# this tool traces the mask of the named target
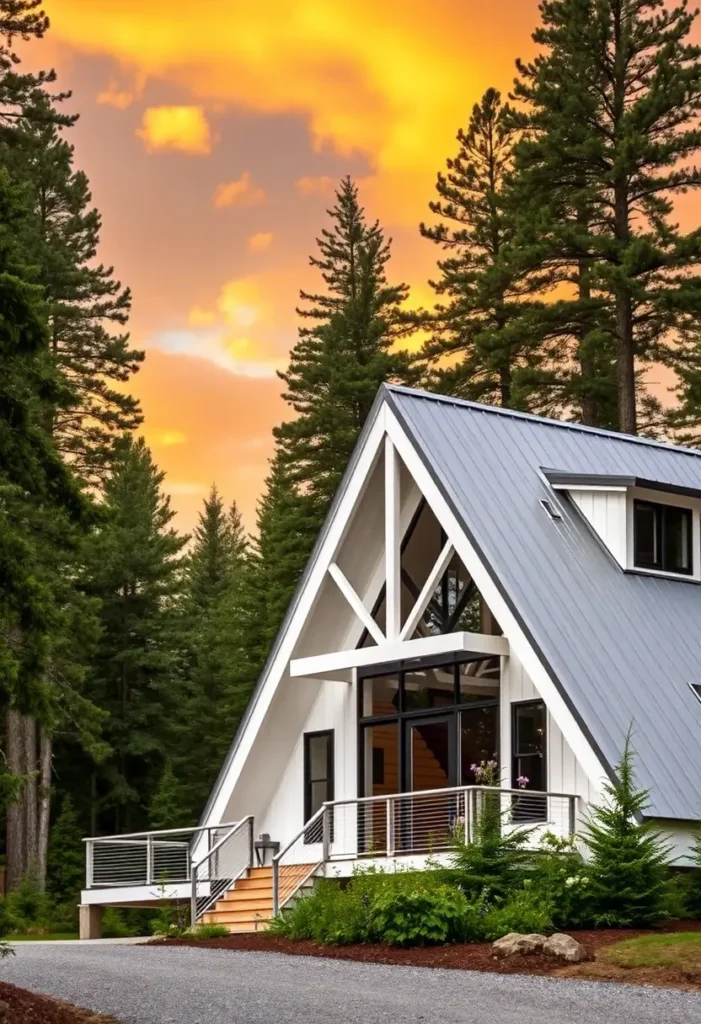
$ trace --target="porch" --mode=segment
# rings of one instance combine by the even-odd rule
[[[252,815],[237,822],[202,828],[141,833],[125,836],[86,838],[86,888],[82,894],[82,938],[97,937],[99,909],[105,906],[156,906],[163,901],[190,903],[191,922],[221,923],[233,931],[253,931],[266,927],[268,921],[318,878],[350,875],[357,866],[375,865],[387,870],[425,867],[429,859],[445,862],[458,839],[472,843],[486,810],[494,815],[503,829],[530,828],[530,841],[535,847],[546,830],[560,837],[574,837],[579,812],[577,795],[489,786],[460,786],[326,802],[266,865]]]

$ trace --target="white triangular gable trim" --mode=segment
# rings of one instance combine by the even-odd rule
[[[502,630],[512,650],[523,666],[590,781],[598,790],[608,775],[585,734],[507,603],[481,558],[477,553],[442,493],[392,410],[387,408],[385,419],[387,431],[397,451],[455,549]]]
[[[386,513],[393,517],[399,537],[403,537],[423,495],[500,625],[506,638],[529,675],[590,781],[597,785],[606,774],[593,749],[483,563],[395,415],[384,399],[378,409],[358,452],[341,494],[293,602],[293,611],[282,627],[272,658],[266,667],[252,698],[252,706],[234,743],[206,810],[203,825],[222,821],[235,786],[289,663],[315,601],[347,533],[354,514],[383,450],[389,452],[388,437],[416,485],[416,489],[399,512],[397,488],[395,505]],[[382,559],[365,594],[373,601],[378,596],[387,576],[386,560]],[[343,646],[347,649],[359,643],[364,624],[355,616]]]

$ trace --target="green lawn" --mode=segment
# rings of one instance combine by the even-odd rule
[[[597,960],[628,968],[641,967],[675,967],[683,969],[701,969],[701,932],[682,932],[648,935],[623,941],[600,950],[597,956]]]
[[[75,933],[54,933],[42,934],[33,933],[29,934],[19,934],[7,936],[6,941],[12,942],[47,941],[70,940],[78,940],[79,936]]]

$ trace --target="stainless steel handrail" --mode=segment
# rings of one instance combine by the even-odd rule
[[[168,836],[182,834],[190,834],[217,831],[222,829],[234,827],[238,822],[223,822],[215,825],[201,826],[162,830],[155,830],[131,833],[116,834],[105,836],[96,836],[86,837],[81,840],[85,843],[98,841],[119,840],[130,840],[160,836]]]
[[[570,836],[574,836],[576,823],[576,809],[579,797],[575,794],[495,786],[470,785],[373,796],[348,798],[326,802],[304,825],[278,854],[273,857],[273,912],[276,916],[283,906],[320,867],[335,859],[356,859],[357,853],[334,857],[331,853],[332,837],[332,816],[335,808],[376,804],[386,804],[388,809],[387,832],[387,847],[383,855],[390,858],[397,853],[393,843],[393,824],[390,814],[397,803],[443,796],[463,796],[465,803],[465,841],[470,842],[471,794],[490,794],[519,797],[523,799],[541,798],[568,801],[567,830]],[[309,866],[309,870],[294,881],[293,887],[282,902],[280,898],[280,868],[282,859],[303,836],[311,831],[322,817],[323,821],[321,841],[322,855],[320,860]]]
[[[327,805],[325,803],[305,824],[301,830],[292,838],[284,848],[274,855],[272,860],[273,874],[273,915],[276,917],[280,910],[279,889],[279,868],[281,859],[316,822],[325,815]],[[325,861],[322,854],[322,859],[317,863],[304,880],[306,881],[310,875]]]
[[[248,870],[253,866],[254,850],[254,815],[249,815],[232,825],[229,830],[197,863],[191,862],[190,876],[191,880],[191,924],[193,928],[198,919],[206,911],[207,905],[198,911],[197,900],[197,889],[199,873],[199,869],[207,862],[245,826],[249,828],[248,860],[238,873],[225,879],[229,888]],[[213,879],[210,876],[210,897]]]

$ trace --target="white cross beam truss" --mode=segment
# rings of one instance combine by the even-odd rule
[[[455,552],[452,541],[446,542],[403,626],[401,619],[401,592],[400,463],[395,447],[389,436],[385,436],[385,584],[386,632],[382,631],[363,601],[336,562],[329,564],[328,572],[354,613],[378,646],[374,646],[291,660],[290,675],[296,677],[351,680],[354,669],[378,664],[458,652],[469,652],[486,657],[508,654],[508,642],[502,637],[464,632],[433,636],[413,638],[428,606]]]

